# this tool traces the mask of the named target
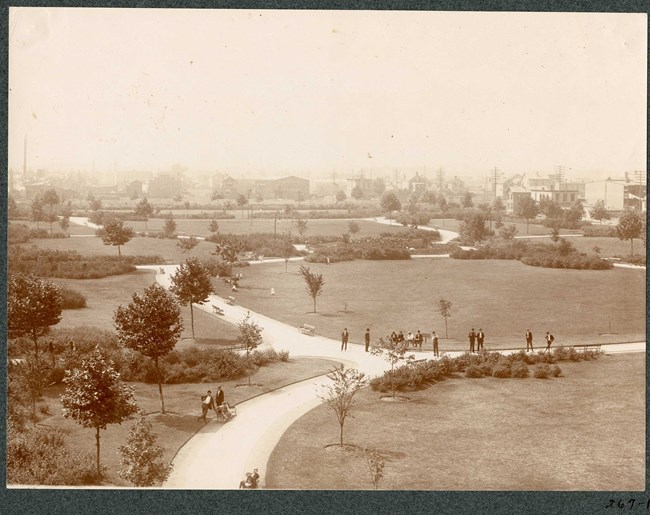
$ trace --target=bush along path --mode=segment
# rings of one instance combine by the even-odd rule
[[[271,453],[285,431],[296,420],[321,403],[317,393],[319,388],[329,380],[324,376],[319,376],[259,396],[237,405],[237,416],[222,426],[213,421],[207,424],[180,449],[173,461],[173,472],[162,487],[184,489],[236,489],[247,471],[257,468],[261,476],[259,486],[264,487],[266,475],[266,466]],[[362,345],[350,343],[346,352],[340,351],[340,342],[320,336],[310,336],[301,333],[299,329],[236,305],[228,305],[224,299],[216,295],[210,295],[208,302],[198,307],[208,313],[213,314],[213,305],[221,308],[224,314],[219,316],[227,322],[237,324],[247,316],[263,327],[264,345],[272,346],[277,352],[288,351],[290,356],[319,357],[345,363],[346,368],[356,368],[371,378],[381,378],[390,367],[389,363],[380,357],[365,352]],[[156,281],[166,287],[170,287],[170,276],[175,273],[176,265],[137,267],[156,271]],[[617,345],[602,345],[604,352],[625,346],[624,352],[645,351],[645,342]],[[467,354],[463,352],[447,352],[445,356],[454,358]],[[499,352],[504,355],[519,353],[522,349],[514,349]],[[428,351],[425,356],[434,359]]]

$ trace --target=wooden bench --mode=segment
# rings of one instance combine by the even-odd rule
[[[599,343],[594,343],[592,344],[585,344],[573,345],[573,348],[577,350],[582,348],[583,352],[586,352],[589,350],[593,350],[600,351],[601,349],[601,344]]]
[[[300,330],[302,334],[306,334],[311,336],[315,336],[315,326],[310,325],[306,324],[303,324],[300,328]]]
[[[224,315],[224,313],[223,309],[215,305],[212,305],[212,307],[214,314],[219,315]]]
[[[235,300],[236,299],[232,296],[228,296],[225,300],[226,304],[233,306],[234,306]]]

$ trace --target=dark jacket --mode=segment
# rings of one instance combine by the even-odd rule
[[[223,404],[224,400],[224,391],[222,390],[218,390],[215,396],[216,400],[216,404],[217,406],[221,406]]]

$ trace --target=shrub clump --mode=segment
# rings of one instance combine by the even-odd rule
[[[549,365],[545,363],[538,363],[534,368],[533,374],[535,378],[543,379],[548,378],[551,373]]]
[[[552,365],[550,368],[550,372],[551,376],[555,377],[559,377],[561,374],[561,370],[559,366],[557,365]]]
[[[512,377],[519,378],[523,378],[528,377],[529,373],[528,367],[526,363],[521,361],[515,361],[511,366],[511,373]]]
[[[483,376],[481,370],[478,366],[474,365],[469,365],[465,370],[465,377],[470,378],[479,378]]]
[[[73,289],[63,286],[58,286],[60,292],[63,300],[62,305],[62,309],[78,309],[85,308],[87,300],[85,296],[79,292]]]

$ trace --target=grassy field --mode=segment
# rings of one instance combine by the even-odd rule
[[[56,279],[52,282],[69,287],[85,295],[87,299],[87,307],[82,309],[64,310],[62,320],[56,327],[72,327],[86,325],[113,331],[113,314],[118,305],[126,306],[132,299],[132,294],[136,292],[141,295],[146,287],[150,286],[154,280],[154,273],[150,271],[138,271],[128,274],[93,280]],[[196,342],[207,344],[232,345],[234,340],[238,333],[237,327],[199,309],[194,309],[194,321]],[[189,306],[181,306],[181,313],[184,323],[184,328],[179,347],[191,343],[191,323]]]
[[[170,461],[181,446],[199,430],[217,431],[222,424],[215,421],[210,422],[207,426],[196,420],[200,412],[200,397],[209,389],[216,391],[216,385],[200,384],[163,385],[163,390],[167,415],[160,415],[160,404],[157,385],[133,383],[138,406],[148,414],[147,419],[152,423],[154,432],[159,436],[157,443],[165,448],[164,459]],[[231,404],[236,404],[255,396],[286,385],[294,381],[305,379],[326,373],[332,368],[333,362],[324,359],[308,358],[295,358],[286,363],[282,362],[261,368],[257,374],[253,376],[253,382],[263,384],[261,387],[239,388],[235,387],[246,379],[221,383],[225,393],[226,400]],[[64,392],[62,384],[46,389],[45,401],[52,415],[41,421],[42,426],[59,428],[66,436],[66,440],[74,453],[89,453],[93,459],[95,451],[94,430],[83,428],[73,420],[62,418],[59,396]],[[129,429],[131,423],[126,422],[120,425],[110,425],[106,430],[101,432],[101,456],[102,464],[108,466],[105,484],[128,485],[116,475],[121,465],[117,447],[125,444]]]
[[[436,304],[442,296],[453,303],[452,316],[448,321],[450,341],[441,340],[441,350],[465,349],[468,330],[482,328],[486,334],[485,347],[498,348],[525,344],[524,333],[529,327],[539,343],[547,329],[554,333],[557,343],[566,345],[588,341],[637,341],[645,337],[645,271],[618,269],[607,271],[560,270],[530,267],[516,261],[464,261],[448,259],[415,259],[410,261],[355,261],[330,265],[310,264],[311,271],[322,274],[325,282],[322,295],[317,300],[317,314],[311,313],[313,306],[298,270],[300,263],[290,263],[286,274],[284,264],[266,264],[246,268],[237,299],[238,304],[295,326],[307,323],[316,326],[318,334],[338,338],[343,327],[349,328],[351,341],[361,343],[365,328],[370,326],[373,337],[389,334],[393,330],[429,332],[433,330],[444,337],[444,321],[436,311]],[[215,282],[217,294],[228,295],[225,285]],[[269,294],[273,286],[276,296]],[[600,333],[617,333],[609,336]]]
[[[345,442],[361,447],[375,447],[385,456],[384,478],[380,484],[382,489],[437,490],[643,490],[645,486],[645,363],[643,353],[602,357],[596,362],[562,363],[563,376],[552,379],[448,379],[422,391],[409,393],[410,403],[380,402],[380,395],[367,388],[358,393],[353,418],[346,419]],[[266,485],[270,488],[295,489],[373,489],[365,457],[357,450],[326,446],[338,443],[338,424],[333,413],[323,405],[301,418],[289,428],[273,452],[267,468]]]

